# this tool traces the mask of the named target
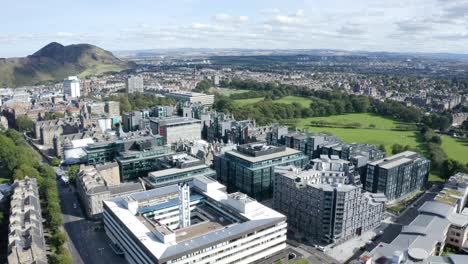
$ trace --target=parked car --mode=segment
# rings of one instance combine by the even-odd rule
[[[326,248],[322,246],[318,245],[314,245],[314,247],[318,250],[322,252],[326,252]]]

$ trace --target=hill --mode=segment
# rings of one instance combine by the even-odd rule
[[[110,52],[95,46],[88,44],[80,44],[64,46],[56,42],[52,42],[33,54],[23,58],[0,58],[0,87],[14,87],[44,83],[50,81],[59,81],[71,75],[79,75],[83,77],[90,75],[95,75],[107,72],[117,72],[132,68],[133,64],[121,60],[117,58]]]

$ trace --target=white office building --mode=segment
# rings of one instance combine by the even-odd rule
[[[201,93],[185,91],[174,91],[166,94],[166,97],[174,98],[177,102],[178,101],[193,103],[198,103],[202,105],[210,106],[214,104],[214,95],[210,95]]]
[[[81,96],[80,87],[80,81],[77,76],[69,76],[68,78],[64,80],[63,85],[64,94],[68,97],[75,98],[79,97]]]
[[[231,263],[253,263],[267,258],[280,252],[286,248],[286,235],[287,225],[285,216],[263,205],[241,193],[226,194],[224,185],[203,176],[188,182],[189,190],[178,185],[173,185],[133,194],[125,198],[120,198],[104,201],[104,223],[106,233],[113,243],[113,246],[123,251],[126,259],[129,263],[165,263],[169,264],[180,263],[194,263],[201,264],[214,263],[218,264]],[[183,224],[179,224],[181,219],[185,219]]]

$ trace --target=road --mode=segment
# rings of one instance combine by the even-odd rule
[[[289,238],[287,242],[288,244],[288,248],[290,248],[299,253],[311,263],[313,264],[317,263],[324,264],[337,264],[340,262],[335,259],[320,251],[313,247],[299,242],[294,240],[289,240]]]
[[[102,226],[99,222],[91,221],[86,219],[80,206],[77,194],[72,187],[65,186],[62,182],[58,182],[62,209],[62,213],[64,220],[64,225],[70,239],[68,246],[74,260],[75,264],[87,263],[85,264],[103,263],[103,259],[106,263],[119,264],[123,264],[127,263],[124,257],[116,255],[112,250],[109,245],[110,242],[105,233],[100,227]]]
[[[428,190],[402,212],[402,214],[395,219],[383,230],[384,232],[381,236],[374,240],[374,242],[370,245],[366,245],[366,251],[371,251],[381,242],[387,243],[391,243],[400,233],[403,226],[410,224],[418,215],[418,209],[427,201],[431,201],[443,187],[443,184],[435,185]],[[354,260],[358,258],[363,252],[362,250],[358,250],[352,257],[348,259],[345,263],[350,263]]]

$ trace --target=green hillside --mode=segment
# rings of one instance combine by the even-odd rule
[[[79,75],[83,77],[90,75],[96,75],[108,72],[117,72],[132,68],[133,64],[122,61],[117,58],[111,53],[93,45],[85,44],[80,44],[64,46],[58,43],[54,42],[44,47],[32,55],[22,58],[0,59],[0,87],[15,87],[27,85],[32,85],[54,81],[59,81],[71,75]]]

